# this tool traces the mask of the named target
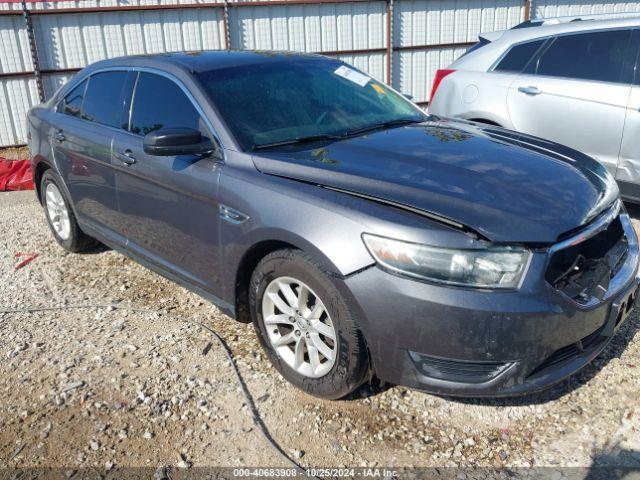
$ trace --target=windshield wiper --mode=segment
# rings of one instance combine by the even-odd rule
[[[424,120],[417,119],[413,118],[402,118],[367,126],[356,129],[346,131],[344,137],[352,136],[380,129],[383,129],[395,126],[405,125],[417,123],[422,123]]]
[[[264,149],[281,146],[297,144],[306,143],[317,141],[328,140],[338,140],[344,138],[344,137],[338,135],[326,134],[320,134],[304,137],[297,137],[293,139],[267,143],[253,145],[252,150],[257,150]]]
[[[333,140],[338,140],[370,131],[387,128],[395,126],[405,125],[417,123],[422,123],[424,120],[412,118],[401,118],[359,128],[358,129],[348,130],[341,135],[329,134],[321,134],[304,137],[297,137],[292,139],[253,145],[252,148],[253,151],[262,149],[266,149],[274,147],[314,142],[314,141]]]

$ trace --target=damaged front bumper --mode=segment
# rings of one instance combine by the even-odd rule
[[[392,274],[376,267],[368,269],[344,280],[341,289],[351,297],[365,335],[376,374],[383,380],[441,394],[464,396],[507,396],[524,394],[549,387],[586,366],[602,351],[633,309],[638,295],[638,242],[627,213],[616,211],[614,216],[609,212],[586,229],[546,251],[534,252],[528,275],[518,291],[486,291],[449,287],[417,281]],[[606,268],[589,268],[599,262],[586,262],[567,280],[554,284],[548,280],[558,252],[584,244],[583,256],[595,255],[594,239],[601,243],[599,247],[611,249],[599,258]],[[616,235],[614,222],[619,224],[624,251],[613,251],[618,242],[609,242],[605,235]]]

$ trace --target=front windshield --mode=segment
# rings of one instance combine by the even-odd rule
[[[280,62],[268,62],[207,71],[195,74],[245,151],[271,144],[318,136],[343,136],[360,129],[395,121],[423,121],[427,116],[410,102],[387,87],[341,62],[319,57],[293,57]]]

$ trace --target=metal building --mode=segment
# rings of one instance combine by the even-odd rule
[[[268,49],[316,52],[337,57],[390,84],[403,93],[411,94],[416,102],[426,104],[435,71],[446,66],[475,42],[480,32],[506,29],[528,18],[593,13],[640,11],[640,2],[568,0],[229,0],[79,0],[73,1],[22,3],[0,3],[0,146],[23,144],[26,140],[25,114],[28,108],[49,96],[78,70],[97,60],[121,55],[207,49]]]

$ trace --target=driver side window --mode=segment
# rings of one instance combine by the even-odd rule
[[[199,130],[203,136],[211,137],[202,118],[190,100],[179,86],[171,80],[163,76],[145,72],[141,72],[137,81],[133,101],[130,129],[132,133],[143,136],[150,132],[161,128],[184,127]]]

